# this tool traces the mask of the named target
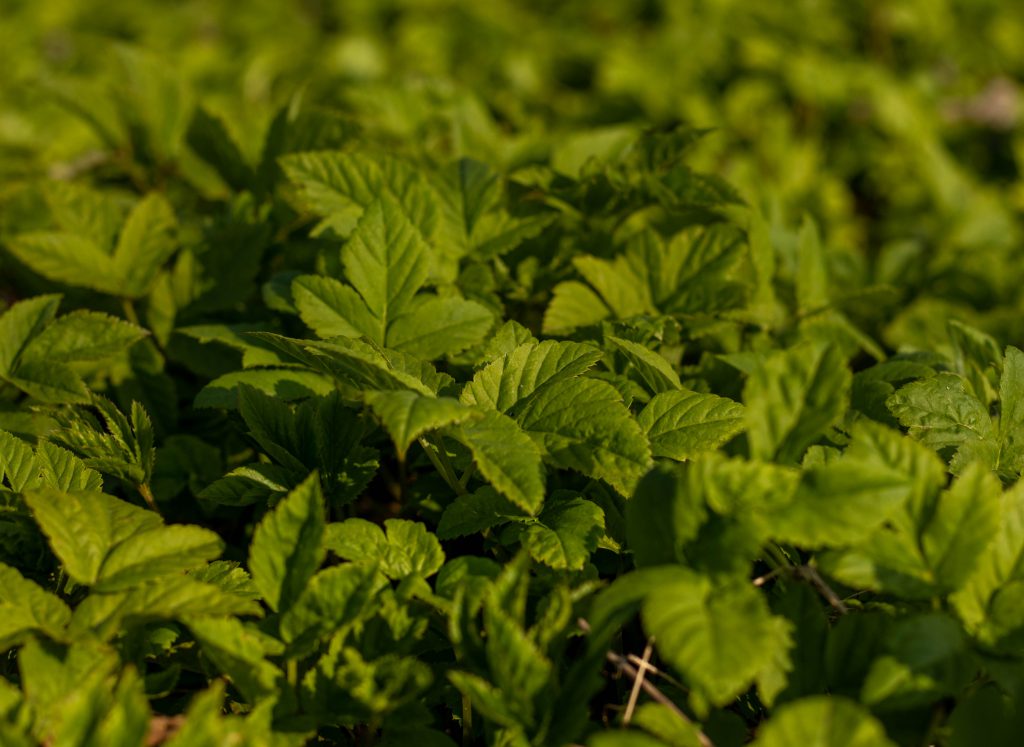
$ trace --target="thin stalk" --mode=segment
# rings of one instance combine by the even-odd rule
[[[137,326],[141,326],[132,300],[128,298],[122,298],[122,309],[126,319],[133,324]]]
[[[160,512],[149,484],[147,483],[141,483],[136,487],[146,502],[150,509],[159,514]]]

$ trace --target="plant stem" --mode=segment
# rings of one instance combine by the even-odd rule
[[[473,728],[472,723],[472,705],[468,696],[464,694],[462,696],[462,741],[463,747],[469,747],[472,743],[472,732]]]
[[[122,308],[126,319],[131,323],[137,326],[141,326],[132,300],[128,298],[122,298]]]
[[[147,483],[141,483],[136,487],[151,510],[159,514],[160,512],[149,484]]]
[[[468,492],[458,478],[444,448],[443,438],[439,436],[437,445],[426,436],[419,439],[430,460],[441,476],[457,495],[464,495]]]

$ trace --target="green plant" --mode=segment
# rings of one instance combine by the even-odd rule
[[[16,84],[0,93],[0,743],[15,745],[413,744],[623,746],[1014,744],[1022,718],[1024,494],[1024,357],[1020,321],[1019,179],[990,160],[987,148],[1020,149],[1016,121],[982,121],[969,86],[1020,70],[1021,11],[999,3],[813,4],[669,3],[427,4],[408,2],[270,4],[242,22],[230,3],[12,3],[0,44],[11,50]],[[942,45],[956,49],[961,79],[942,78]],[[696,25],[709,29],[682,59],[673,52]],[[984,30],[989,46],[966,41],[965,23]],[[639,49],[662,67],[636,68]]]

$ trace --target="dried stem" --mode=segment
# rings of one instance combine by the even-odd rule
[[[634,680],[633,685],[623,718],[623,725],[628,725],[632,718],[642,686],[645,681],[646,674],[650,667],[649,663],[653,650],[653,638],[649,638],[642,657],[636,664],[638,670],[638,674]],[[629,660],[634,661],[632,655]]]
[[[698,738],[702,747],[714,747],[713,743],[708,736],[701,731],[697,726],[675,703],[650,681],[642,677],[639,670],[625,657],[609,650],[606,654],[607,660],[614,665],[619,672],[631,678],[635,682],[639,681],[642,689],[654,700],[667,708],[683,721],[693,726],[697,733]]]

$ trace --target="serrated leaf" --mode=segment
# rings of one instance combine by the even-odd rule
[[[59,597],[50,593],[32,581],[25,578],[15,569],[0,563],[0,649],[5,649],[23,634],[38,630],[59,641],[65,637],[65,630],[71,618],[71,610]]]
[[[265,659],[265,655],[276,652],[267,648],[265,637],[250,629],[235,618],[190,620],[188,626],[193,635],[200,643],[203,651],[221,671],[229,675],[233,683],[251,703],[274,693],[281,671]]]
[[[778,352],[761,361],[750,375],[743,391],[743,399],[746,406],[748,436],[753,456],[764,459],[777,458],[778,462],[791,463],[798,461],[806,449],[843,416],[847,410],[852,376],[837,348],[830,346],[804,345],[785,351]]]
[[[866,538],[872,531],[894,515],[910,497],[912,489],[910,476],[876,462],[846,457],[832,463],[804,471],[791,503],[773,513],[773,534],[777,539],[809,548],[852,545]]]
[[[112,316],[98,312],[82,310],[72,312],[57,319],[31,340],[22,351],[22,361],[65,362],[98,360],[120,353],[148,334],[146,330]]]
[[[655,394],[682,389],[682,385],[676,372],[664,357],[644,346],[632,341],[612,336],[606,335],[605,340],[611,343],[612,347],[625,357],[628,362],[635,368],[650,390]]]
[[[544,499],[544,469],[540,450],[532,439],[510,418],[497,412],[493,412],[453,428],[450,434],[467,447],[473,456],[474,463],[481,474],[496,490],[517,506],[532,515],[540,509]]]
[[[427,278],[429,249],[399,204],[392,199],[383,197],[371,203],[361,217],[351,238],[344,248],[342,258],[347,279],[362,298],[376,322],[372,337],[378,344],[385,344],[389,325],[408,305]]]
[[[333,278],[313,275],[303,275],[294,279],[291,286],[295,305],[303,322],[322,338],[341,336],[349,337],[374,336],[379,332],[379,324],[355,289]]]
[[[15,367],[23,350],[30,341],[45,329],[47,324],[55,318],[62,297],[58,295],[41,295],[15,303],[0,316],[0,376],[5,376]]]
[[[301,639],[313,639],[328,635],[353,622],[361,615],[380,585],[375,583],[376,569],[373,565],[345,564],[327,568],[314,575],[296,602],[281,618],[281,634],[284,641],[292,645]]]
[[[455,297],[436,297],[423,294],[419,296],[405,309],[392,320],[387,332],[387,347],[427,360],[432,360],[447,354],[457,353],[481,341],[494,324],[494,318],[490,311],[476,302]]]
[[[113,547],[134,535],[153,530],[163,525],[157,514],[99,492],[87,491],[62,492],[52,488],[41,488],[25,494],[24,498],[68,575],[78,583],[90,585],[96,582],[104,559]]]
[[[536,392],[546,385],[565,379],[580,376],[592,367],[601,357],[600,350],[590,345],[571,342],[561,342],[548,340],[540,343],[533,341],[525,343],[498,358],[476,373],[471,381],[463,389],[459,399],[462,403],[484,406],[506,413],[518,404],[527,400]]]
[[[596,379],[579,378],[555,382],[541,391],[517,413],[516,419],[542,449],[546,459],[557,467],[576,470],[590,477],[605,480],[623,495],[630,495],[639,479],[650,466],[651,456],[646,436],[623,404],[620,395],[611,385]]]
[[[105,557],[100,567],[94,589],[98,591],[115,591],[129,588],[142,582],[196,567],[219,556],[225,545],[216,533],[198,526],[174,525],[154,529],[134,535],[117,544]]]
[[[973,573],[986,549],[999,529],[1000,515],[999,500],[1001,489],[998,479],[978,463],[972,463],[960,474],[949,490],[943,493],[931,519],[921,535],[921,547],[931,569],[936,584],[948,591],[958,590]]]
[[[730,584],[717,589],[707,578],[679,567],[672,575],[672,582],[648,595],[643,603],[642,616],[645,630],[654,637],[659,654],[685,677],[687,682],[704,693],[713,704],[725,704],[744,691],[765,668],[771,666],[777,650],[790,648],[788,621],[772,616],[762,595],[750,584]]]
[[[965,380],[956,374],[941,373],[936,376],[914,382],[901,388],[887,400],[888,407],[910,434],[932,448],[938,450],[992,442],[995,434],[993,424],[985,406],[965,388]]]
[[[394,442],[399,458],[403,459],[410,444],[424,434],[445,426],[464,422],[472,418],[481,417],[479,413],[451,398],[445,397],[428,397],[413,391],[382,391],[367,393],[365,399],[370,408],[381,421]]]
[[[527,526],[522,535],[522,544],[534,559],[557,570],[582,570],[604,532],[605,524],[604,512],[598,505],[583,498],[574,498],[547,504],[536,522]]]
[[[6,245],[12,254],[34,272],[50,280],[76,287],[86,287],[103,293],[116,294],[119,289],[119,276],[110,255],[88,238],[70,233],[41,231],[22,234],[11,239]]]
[[[392,579],[402,579],[414,574],[426,578],[437,572],[444,563],[444,553],[436,536],[430,533],[422,523],[399,519],[389,519],[384,522],[384,530],[368,521],[356,517],[345,521],[328,525],[325,540],[326,547],[340,557],[355,562],[379,563],[379,570]]]
[[[332,383],[326,376],[316,372],[291,368],[279,368],[277,369],[253,369],[229,373],[219,377],[208,383],[195,398],[194,403],[195,408],[216,408],[233,409],[237,407],[239,386],[244,385],[260,390],[265,394],[280,398],[287,401],[328,394],[335,389]]]
[[[439,521],[436,534],[440,540],[448,540],[477,533],[522,516],[521,510],[515,506],[490,486],[485,486],[471,493],[459,496],[446,508]]]
[[[654,396],[637,417],[637,421],[646,433],[650,442],[652,454],[657,457],[666,457],[681,461],[692,458],[700,453],[717,449],[744,429],[745,415],[743,406],[727,398],[685,390],[663,392]]]
[[[111,270],[119,285],[118,295],[137,298],[147,294],[159,270],[178,248],[174,234],[177,224],[172,208],[166,199],[160,193],[152,192],[139,201],[129,214],[120,234],[113,254]]]
[[[542,331],[549,335],[565,335],[578,328],[597,324],[611,315],[611,311],[596,293],[583,283],[576,281],[567,281],[557,285],[543,318]]]
[[[274,507],[257,526],[249,552],[249,570],[266,603],[275,611],[285,611],[293,604],[324,559],[326,551],[323,542],[325,526],[325,506],[318,475],[313,473]]]

